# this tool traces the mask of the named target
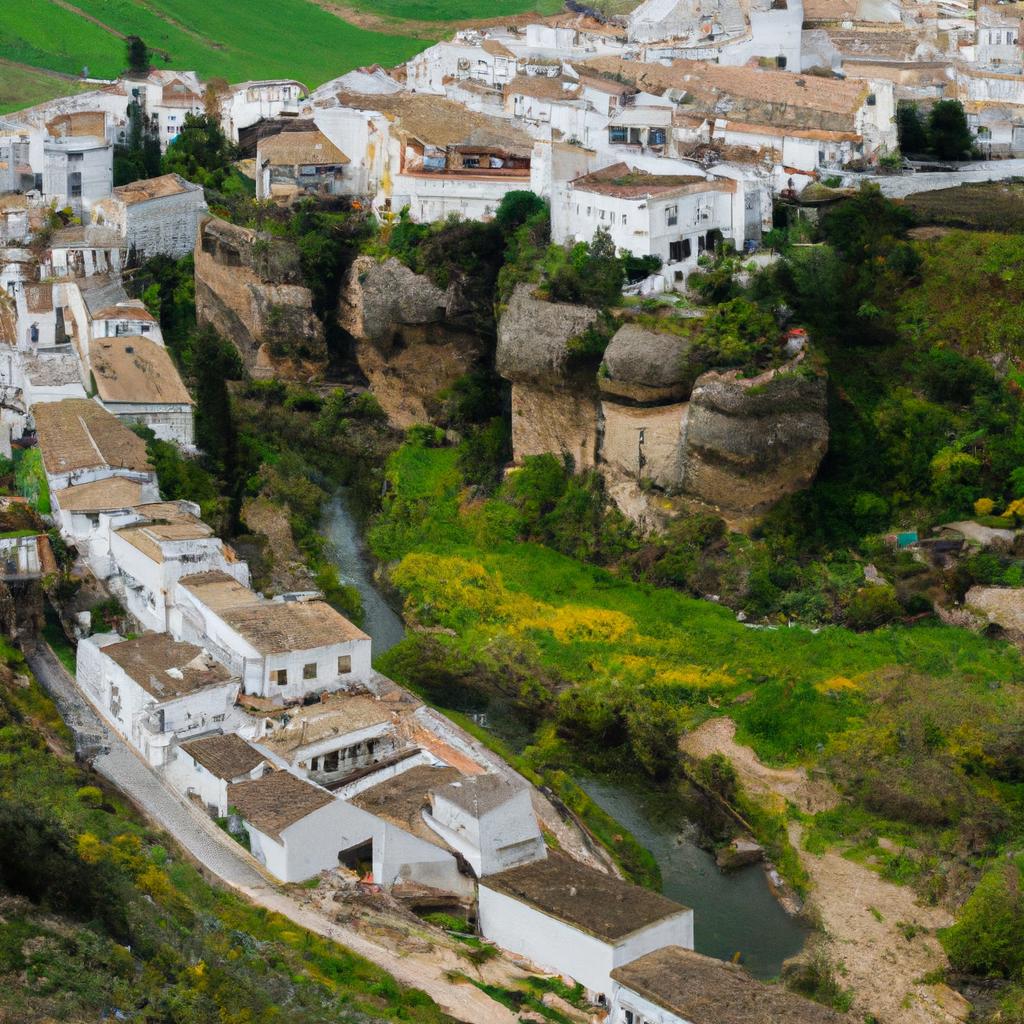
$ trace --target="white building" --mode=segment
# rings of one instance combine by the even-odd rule
[[[144,112],[151,120],[158,134],[162,153],[173,142],[183,127],[188,114],[200,115],[204,113],[204,88],[194,72],[153,69],[145,78],[125,80],[125,84],[134,100],[139,102]]]
[[[751,977],[742,967],[696,953],[690,949],[669,945],[614,969],[608,1024],[760,1024],[764,1022],[785,1022],[789,1024],[840,1024],[846,1016],[787,990],[781,983],[765,984]]]
[[[284,882],[301,882],[324,870],[337,867],[346,851],[360,848],[370,841],[377,826],[370,815],[337,799],[328,791],[285,771],[277,771],[257,778],[228,785],[226,798],[230,815],[237,815],[248,835],[251,854],[274,876]]]
[[[69,136],[57,139],[47,139],[43,146],[42,194],[44,199],[55,201],[58,207],[69,207],[75,215],[87,219],[95,202],[110,195],[113,184],[113,146],[106,138],[78,137]]]
[[[90,383],[94,385],[98,399],[106,409],[127,424],[140,424],[153,430],[158,439],[173,441],[186,448],[194,446],[193,402],[167,350],[155,341],[142,335],[96,337],[90,341],[88,370]]]
[[[166,634],[152,633],[128,641],[112,634],[82,638],[77,647],[76,680],[108,722],[155,768],[165,765],[169,749],[175,741],[217,728],[232,709],[240,682],[205,651],[194,645],[176,642]]]
[[[529,786],[515,786],[500,775],[489,773],[456,780],[432,792],[431,811],[426,818],[427,824],[452,848],[464,857],[479,878],[545,858],[546,848],[532,804]]]
[[[100,530],[101,516],[119,513],[126,515],[142,502],[158,500],[158,492],[155,482],[145,483],[117,476],[51,491],[52,511],[63,537],[80,548],[80,552],[91,563],[95,544],[99,541],[99,550],[94,553],[101,557],[109,555],[110,528],[106,525]],[[95,574],[104,579],[110,571],[104,562],[104,568]]]
[[[187,181],[173,173],[116,187],[109,197],[94,205],[93,216],[96,223],[106,225],[118,232],[133,262],[140,262],[157,255],[179,258],[193,251],[200,221],[208,212],[202,186]]]
[[[606,229],[617,247],[638,256],[657,256],[663,261],[662,273],[668,288],[681,287],[703,252],[713,250],[718,239],[728,239],[739,249],[743,248],[745,217],[742,187],[734,180],[693,175],[656,175],[634,169],[622,162],[575,179],[554,190],[551,203],[552,239],[560,245],[592,240],[598,229]]]
[[[239,131],[252,126],[262,120],[298,114],[302,100],[308,95],[309,90],[300,81],[284,79],[253,80],[231,85],[228,91],[219,96],[221,126],[230,140],[236,144],[239,140]]]
[[[256,167],[257,198],[290,201],[304,195],[343,195],[349,193],[344,171],[351,159],[318,129],[303,131],[286,130],[261,138],[257,144]]]
[[[96,402],[86,399],[69,399],[62,401],[35,405],[31,411],[35,424],[41,456],[51,491],[116,476],[155,486],[155,474],[149,461],[144,441]]]
[[[168,618],[168,628],[178,638],[208,645],[233,671],[242,674],[244,692],[279,702],[302,700],[308,694],[347,688],[370,680],[371,639],[322,600],[264,599],[221,570],[183,577],[177,584]]]
[[[974,63],[980,68],[985,68],[1010,74],[1021,74],[1024,69],[1024,51],[1021,44],[1021,14],[1014,8],[979,2],[977,7]]]
[[[440,42],[422,51],[407,62],[407,87],[412,92],[444,95],[446,81],[472,79],[498,89],[515,77],[517,70],[517,57],[509,48],[497,40],[479,38],[475,41]]]
[[[142,522],[112,530],[109,543],[111,583],[123,596],[126,608],[145,628],[163,632],[168,628],[168,608],[176,584],[182,576],[208,571],[222,572],[246,587],[249,581],[248,566],[201,521],[179,518],[168,522]]]
[[[225,817],[228,813],[227,791],[230,785],[262,777],[269,769],[265,755],[235,733],[216,733],[182,742],[172,750],[164,771],[168,781],[188,798],[198,800],[213,817]]]
[[[120,273],[123,266],[126,246],[119,234],[95,224],[69,226],[56,231],[51,239],[40,268],[41,278],[87,277],[99,274]]]
[[[481,936],[553,973],[567,975],[584,986],[594,1000],[608,1005],[613,991],[612,971],[669,944],[693,949],[693,912],[659,894],[583,866],[561,854],[553,853],[545,859],[482,879],[478,887],[478,913]]]

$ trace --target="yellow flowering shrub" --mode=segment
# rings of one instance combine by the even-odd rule
[[[995,504],[993,500],[989,498],[980,498],[974,502],[974,511],[977,516],[987,516],[992,514],[994,510]]]

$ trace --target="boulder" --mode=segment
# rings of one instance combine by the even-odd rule
[[[759,516],[784,496],[805,488],[813,479],[827,449],[828,435],[825,376],[805,370],[800,365],[788,365],[745,380],[736,373],[707,372],[697,379],[690,400],[683,443],[682,485],[684,493],[720,511],[727,519],[738,520]]]
[[[738,838],[716,851],[716,864],[722,871],[731,871],[763,860],[764,850],[760,845],[749,839]]]
[[[677,334],[650,330],[634,324],[625,324],[616,332],[605,352],[603,366],[598,381],[601,391],[607,395],[620,397],[636,403],[661,404],[680,401],[688,397],[693,381],[693,375],[686,363],[691,347],[690,340]]]
[[[210,217],[200,225],[194,254],[197,322],[211,327],[235,345],[248,369],[256,376],[274,376],[306,380],[323,372],[328,360],[323,326],[312,309],[312,294],[302,281],[298,250],[290,242]]]
[[[535,297],[535,286],[527,284],[518,284],[498,324],[497,369],[501,376],[516,383],[529,382],[552,385],[564,383],[577,376],[570,357],[569,342],[583,333],[596,322],[599,312],[593,308],[566,303],[548,302]]]

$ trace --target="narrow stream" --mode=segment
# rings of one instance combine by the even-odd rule
[[[751,866],[727,875],[718,870],[712,857],[693,841],[688,821],[670,822],[636,790],[606,780],[580,779],[576,780],[597,804],[624,826],[653,854],[661,870],[664,894],[694,909],[696,950],[725,960],[737,955],[751,973],[764,979],[779,975],[783,961],[801,951],[808,929],[788,916],[771,893],[761,866]],[[375,587],[370,562],[357,525],[347,507],[343,488],[325,507],[321,527],[342,580],[359,589],[365,610],[364,629],[372,637],[375,656],[394,646],[404,635],[404,623]],[[500,702],[481,696],[479,704],[452,708],[467,714],[518,750],[530,739],[526,731]]]

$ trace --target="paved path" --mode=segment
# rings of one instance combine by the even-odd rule
[[[441,965],[424,957],[402,956],[350,928],[332,922],[312,908],[297,901],[271,879],[241,847],[228,837],[205,815],[164,785],[158,775],[143,762],[120,736],[106,725],[47,645],[25,643],[25,656],[31,670],[52,699],[76,738],[76,748],[98,750],[92,766],[137,805],[146,818],[172,836],[208,872],[255,903],[285,915],[300,926],[335,941],[383,968],[402,984],[424,990],[449,1014],[471,1024],[514,1024],[519,1018],[472,985],[449,982]]]
[[[865,180],[878,185],[884,195],[890,198],[904,198],[912,194],[956,187],[963,184],[1005,180],[1016,177],[1024,177],[1024,160],[1016,159],[963,163],[955,171],[925,172],[886,176],[859,176],[856,181]]]

